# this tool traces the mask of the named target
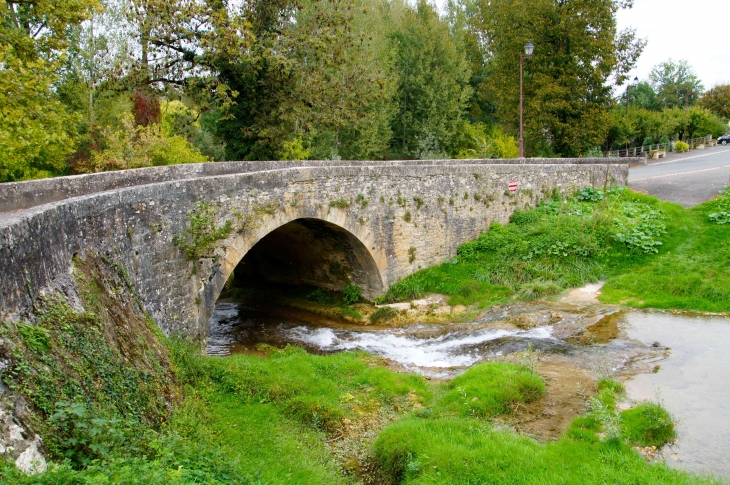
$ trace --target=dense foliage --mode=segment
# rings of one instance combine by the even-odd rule
[[[614,99],[614,88],[622,86],[645,45],[631,30],[617,31],[616,12],[631,5],[624,1],[532,2],[453,0],[440,12],[426,0],[251,0],[231,2],[143,0],[6,1],[0,9],[0,101],[2,105],[0,140],[0,181],[180,163],[242,159],[294,159],[483,158],[516,156],[519,55],[528,39],[536,45],[532,58],[525,61],[525,123],[528,156],[585,156],[613,148],[724,133],[728,114],[723,85],[706,93],[686,61],[668,61],[656,66],[649,81]],[[623,112],[627,97],[632,106],[628,118]]]

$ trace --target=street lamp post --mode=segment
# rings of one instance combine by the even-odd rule
[[[523,127],[523,61],[530,58],[532,54],[534,49],[534,45],[528,41],[524,48],[525,50],[525,55],[520,54],[520,103],[519,108],[520,114],[520,118],[519,125],[520,123],[519,152],[519,157],[524,159],[524,150]]]

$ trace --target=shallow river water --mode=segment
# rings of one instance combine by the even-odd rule
[[[287,344],[300,345],[313,352],[326,353],[347,350],[363,350],[385,358],[396,366],[436,378],[452,377],[480,360],[497,357],[526,350],[528,345],[546,355],[558,355],[576,365],[599,374],[614,372],[625,382],[631,400],[661,400],[677,421],[678,443],[672,447],[667,464],[694,472],[730,477],[730,380],[730,319],[726,318],[633,311],[623,312],[614,307],[594,306],[583,315],[576,311],[572,323],[589,320],[589,327],[547,322],[522,330],[503,323],[509,312],[468,323],[446,325],[416,324],[398,328],[363,326],[341,323],[286,309],[268,309],[264,312],[241,304],[220,302],[216,307],[211,325],[208,354],[225,356],[231,353],[254,352],[256,344],[263,343],[281,347]],[[557,309],[536,303],[532,308],[520,308],[513,313],[525,312],[534,316]]]

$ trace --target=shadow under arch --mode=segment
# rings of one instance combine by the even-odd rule
[[[352,284],[361,287],[363,297],[371,299],[386,289],[381,269],[376,261],[377,251],[370,234],[355,234],[344,227],[347,221],[332,221],[314,217],[299,217],[294,219],[271,221],[247,242],[240,241],[244,246],[230,247],[223,266],[227,268],[222,275],[227,279],[232,275],[234,284],[254,287],[266,285],[308,286],[340,291],[345,285]],[[213,306],[224,290],[222,283],[212,302]]]

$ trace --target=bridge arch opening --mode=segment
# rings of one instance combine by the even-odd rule
[[[233,270],[215,304],[208,332],[208,353],[226,355],[231,352],[251,352],[261,343],[283,346],[292,341],[286,339],[287,330],[302,325],[330,326],[353,323],[352,315],[357,315],[357,311],[343,303],[341,291],[349,284],[361,287],[363,299],[371,300],[385,289],[380,270],[372,253],[359,237],[339,225],[317,218],[299,218],[279,226],[257,241],[244,255]],[[317,294],[326,301],[311,297]],[[353,305],[361,310],[363,305]]]
[[[356,285],[362,288],[363,297],[372,298],[383,290],[383,282],[377,265],[371,253],[359,238],[343,227],[324,220],[312,218],[299,218],[278,227],[260,239],[244,256],[235,268],[221,296],[225,296],[230,288],[253,288],[265,286],[269,288],[303,286],[335,291],[341,291],[347,285]]]

